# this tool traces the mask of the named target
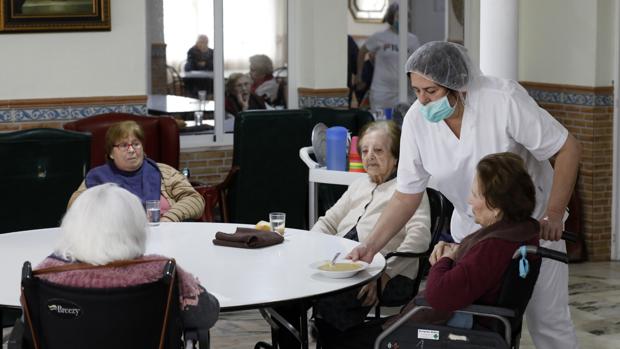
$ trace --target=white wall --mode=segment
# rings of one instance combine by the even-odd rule
[[[444,40],[446,36],[445,31],[445,0],[410,0],[409,4],[410,20],[409,24],[412,32],[419,38],[421,44],[431,41],[440,41]]]
[[[576,0],[521,0],[519,10],[519,80],[574,85],[593,86],[597,85],[597,78],[596,67],[600,54],[597,50],[598,2],[609,2],[613,0],[588,1]],[[605,61],[613,59],[609,56],[600,58]]]
[[[299,74],[298,87],[318,89],[331,88],[346,88],[347,62],[347,25],[344,19],[348,11],[346,1],[319,0],[310,1],[302,0],[296,0],[298,8],[296,20],[292,20],[291,25],[297,25],[299,30],[296,42],[297,56],[299,63]]]
[[[16,99],[138,95],[145,95],[147,90],[147,67],[146,4],[147,0],[111,0],[112,32],[80,32],[70,33],[0,34],[0,99]]]
[[[618,6],[618,1],[610,0],[598,0],[598,19],[596,43],[597,50],[597,54],[595,76],[595,86],[611,86],[613,78],[615,61],[614,54],[614,48],[617,41],[618,32],[615,29],[615,22],[620,19],[616,19],[614,1]]]

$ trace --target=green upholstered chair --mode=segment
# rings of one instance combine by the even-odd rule
[[[233,162],[239,169],[231,184],[229,191],[229,207],[232,222],[253,224],[261,220],[268,220],[269,212],[277,211],[286,212],[286,226],[293,228],[307,228],[307,183],[308,169],[298,156],[299,149],[310,144],[311,117],[309,112],[304,110],[270,110],[268,111],[250,111],[239,113],[235,120]]]
[[[278,211],[286,212],[286,226],[293,228],[308,229],[307,207],[308,203],[308,168],[299,157],[299,148],[311,145],[311,131],[316,123],[322,122],[329,126],[346,126],[355,136],[363,124],[373,119],[369,113],[355,110],[335,110],[327,108],[310,108],[301,110],[281,110],[249,111],[240,113],[235,121],[233,164],[241,168],[232,181],[229,193],[231,222],[252,224],[262,220],[267,220],[269,212]],[[341,196],[336,194],[331,204]]]
[[[3,194],[4,207],[0,211],[0,233],[24,230],[59,226],[60,221],[65,212],[69,198],[82,181],[90,164],[90,135],[81,133],[56,129],[41,128],[0,134],[0,190]]]

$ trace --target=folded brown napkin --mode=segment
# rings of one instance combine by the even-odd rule
[[[219,232],[216,233],[216,238],[212,240],[215,245],[243,248],[259,248],[278,244],[283,242],[283,236],[275,232],[269,231],[264,231],[248,228],[237,228],[234,234],[230,234]]]

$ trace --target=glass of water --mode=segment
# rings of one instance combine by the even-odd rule
[[[199,126],[202,124],[203,116],[203,111],[196,111],[195,110],[194,115],[195,126]]]
[[[158,226],[160,222],[160,201],[158,200],[147,200],[146,203],[146,212],[147,218],[149,225],[154,226]]]
[[[269,214],[269,219],[271,227],[271,230],[280,234],[283,235],[285,230],[285,226],[286,214],[282,212],[273,212]]]

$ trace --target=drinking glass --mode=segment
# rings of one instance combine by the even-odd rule
[[[200,126],[202,123],[203,115],[203,111],[196,111],[195,110],[194,115],[195,126]]]
[[[385,116],[384,111],[383,109],[377,109],[372,113],[375,119],[375,121],[378,121],[385,120]]]
[[[146,210],[147,218],[149,225],[154,226],[158,226],[160,222],[160,201],[158,200],[147,200],[146,203]]]
[[[269,219],[271,227],[271,230],[280,234],[283,235],[285,230],[285,226],[286,214],[282,212],[273,212],[269,214]]]

